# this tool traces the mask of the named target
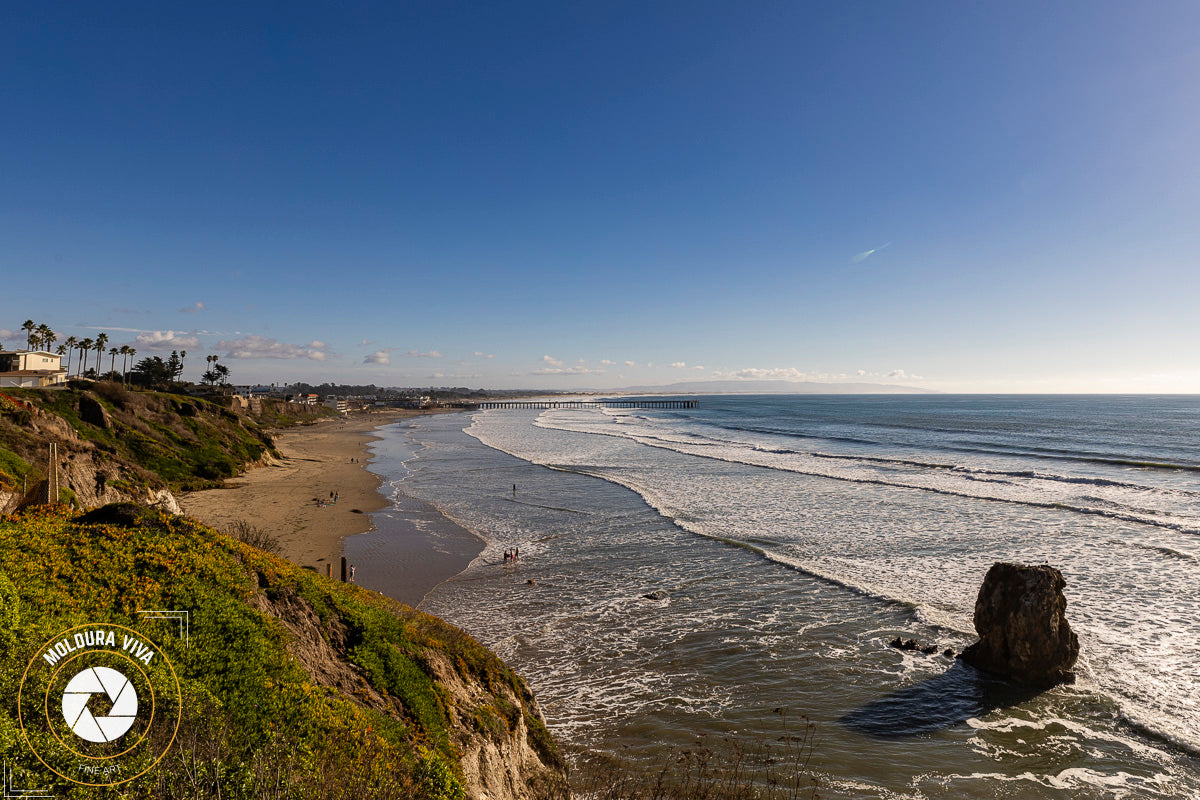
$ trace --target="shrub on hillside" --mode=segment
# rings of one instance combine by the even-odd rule
[[[119,383],[112,381],[98,381],[92,385],[91,389],[95,394],[122,409],[127,409],[133,400],[134,394]]]
[[[239,520],[231,525],[227,531],[228,535],[237,540],[269,553],[276,555],[282,555],[282,542],[278,536],[261,527],[255,526],[245,520]]]

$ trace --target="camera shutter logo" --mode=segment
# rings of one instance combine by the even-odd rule
[[[129,731],[137,717],[137,697],[135,688],[126,676],[114,669],[102,665],[83,670],[70,679],[62,695],[62,713],[71,731],[81,738],[94,743],[115,741]],[[112,703],[112,709],[108,715],[96,718],[88,708],[88,701],[97,693],[104,693]]]
[[[120,625],[101,623],[75,627],[59,633],[38,649],[26,668],[18,692],[19,720],[23,736],[34,756],[48,769],[70,782],[92,786],[114,786],[128,782],[146,773],[161,761],[173,743],[181,719],[182,695],[174,668],[160,646],[143,633]]]

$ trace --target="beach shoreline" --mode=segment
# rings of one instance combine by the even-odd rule
[[[251,468],[221,488],[188,493],[178,499],[184,514],[225,532],[240,521],[262,528],[280,539],[282,558],[325,575],[327,563],[332,565],[333,576],[338,577],[345,538],[373,530],[371,512],[386,508],[390,502],[379,490],[384,478],[368,470],[369,444],[379,438],[374,432],[383,426],[428,412],[388,409],[274,431],[275,446],[281,457]]]

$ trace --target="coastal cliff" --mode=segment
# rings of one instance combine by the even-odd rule
[[[183,700],[179,731],[161,764],[127,788],[134,797],[204,797],[417,798],[421,800],[540,800],[567,796],[566,767],[529,687],[493,653],[450,624],[370,591],[332,580],[178,514],[175,492],[210,487],[276,456],[268,427],[302,422],[325,412],[265,403],[250,415],[202,398],[128,391],[117,385],[96,383],[62,390],[9,392],[0,414],[0,513],[0,635],[0,759],[20,766],[24,786],[68,785],[38,765],[21,733],[16,701],[24,667],[47,640],[72,626],[98,622],[127,627],[159,641],[178,674]],[[187,610],[188,637],[141,612],[161,609]],[[104,797],[106,789],[71,786],[70,797]],[[44,504],[52,472],[57,472],[59,504]],[[51,442],[58,448],[53,471],[46,468]]]
[[[223,399],[154,392],[131,391],[114,382],[73,381],[70,388],[6,391],[0,398],[0,513],[9,513],[29,503],[52,499],[85,508],[128,500],[179,513],[176,492],[216,486],[273,454],[273,443],[268,428],[304,422],[328,415],[328,409],[265,400],[246,410]],[[46,480],[50,475],[50,444],[57,445],[56,470],[58,498],[46,498]]]
[[[21,765],[28,785],[53,785],[56,776],[37,769],[19,734],[13,707],[25,663],[57,632],[96,621],[125,626],[156,639],[170,658],[185,698],[179,734],[164,760],[133,791],[156,797],[473,798],[493,800],[533,800],[566,796],[566,769],[529,688],[501,660],[458,628],[372,592],[317,575],[183,517],[131,504],[113,504],[80,516],[61,505],[36,507],[0,520],[0,611],[9,624],[0,671],[0,758]],[[183,640],[172,623],[156,622],[138,612],[152,609],[185,609],[190,612],[188,638]],[[74,787],[71,796],[100,797],[103,791]]]

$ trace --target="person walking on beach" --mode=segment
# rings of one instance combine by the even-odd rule
[[[352,564],[349,569],[349,582],[354,584],[355,580],[356,567]]]
[[[512,492],[514,498],[516,495],[517,488],[515,482],[512,487]]]

